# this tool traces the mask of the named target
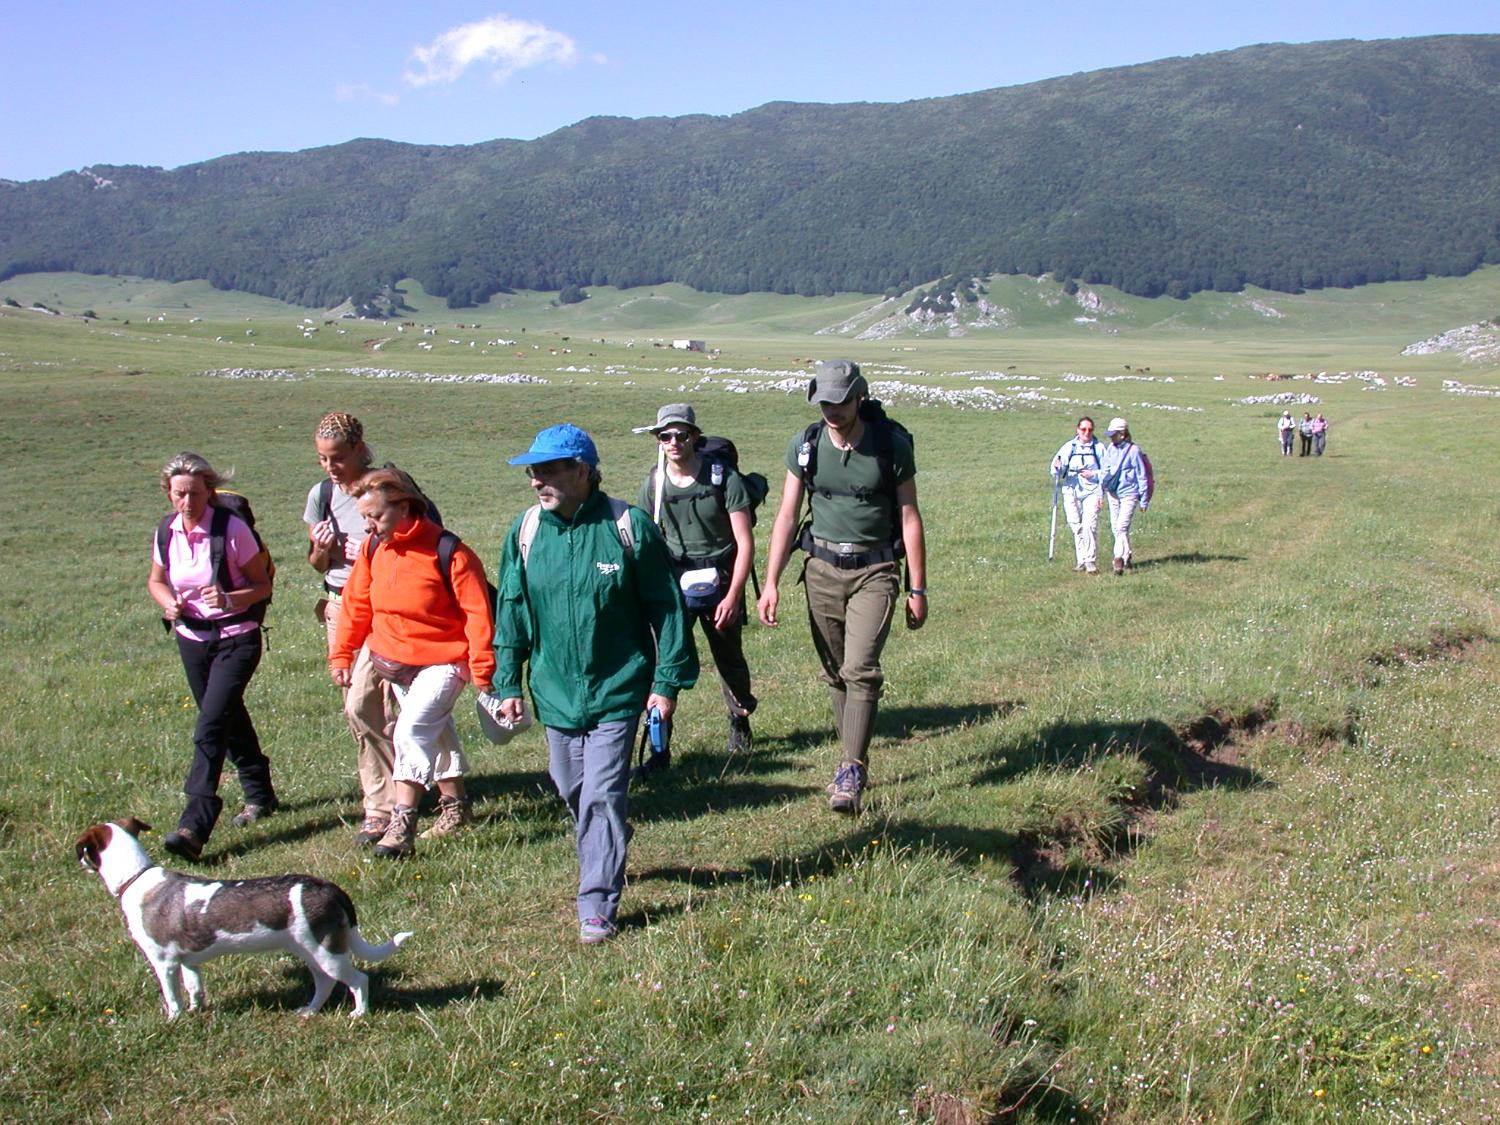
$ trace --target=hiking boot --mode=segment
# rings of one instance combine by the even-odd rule
[[[606,942],[617,936],[618,928],[615,923],[607,919],[595,916],[584,920],[580,923],[579,941],[585,945],[594,945]]]
[[[416,821],[418,813],[416,807],[398,804],[392,811],[387,829],[373,849],[375,855],[394,858],[404,857],[413,854]]]
[[[467,797],[460,797],[441,795],[439,799],[438,816],[434,824],[420,834],[420,839],[431,839],[459,834],[472,821],[471,802]]]
[[[1114,575],[1119,576],[1123,575],[1125,570],[1125,559],[1116,556],[1113,560],[1112,566]]]
[[[242,828],[248,827],[263,819],[267,818],[274,814],[278,807],[278,803],[274,802],[268,804],[246,803],[240,812],[233,817],[231,822],[235,827]]]
[[[830,807],[833,811],[854,815],[860,811],[861,794],[865,784],[865,767],[857,762],[845,762],[840,765],[833,781],[828,787],[830,799]]]
[[[753,738],[749,716],[729,715],[729,733],[727,743],[728,754],[732,755],[742,752],[748,754],[753,748]]]
[[[203,843],[193,831],[185,829],[178,829],[167,834],[163,839],[163,847],[173,855],[196,863],[201,859]]]
[[[383,837],[389,826],[390,818],[388,814],[376,812],[367,812],[360,829],[356,834],[355,841],[358,847],[370,847],[377,843]]]

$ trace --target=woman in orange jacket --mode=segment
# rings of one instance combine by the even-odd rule
[[[341,619],[329,659],[332,678],[340,687],[348,685],[355,656],[366,643],[377,672],[391,681],[401,709],[394,730],[396,803],[387,831],[374,848],[376,854],[395,857],[412,854],[419,801],[434,783],[440,794],[438,820],[422,838],[454,834],[471,820],[463,779],[469,767],[454,734],[452,710],[467,681],[488,692],[494,675],[493,618],[483,564],[471,549],[455,541],[446,575],[438,546],[447,533],[427,517],[427,501],[408,474],[389,468],[369,473],[351,490],[370,535],[344,588]]]

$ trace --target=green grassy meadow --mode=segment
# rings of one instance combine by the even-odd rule
[[[1421,1122],[1485,1120],[1500,1110],[1500,976],[1493,968],[1500,909],[1499,503],[1487,470],[1500,397],[1450,393],[1443,380],[1500,391],[1500,368],[1446,353],[1401,357],[1407,343],[1500,314],[1500,270],[1464,278],[1306,294],[1204,294],[1182,303],[1110,296],[1120,312],[1086,325],[1029,279],[994,279],[990,298],[1014,310],[1014,328],[860,340],[828,329],[862,316],[871,298],[716,297],[666,285],[558,308],[530,293],[455,312],[408,288],[412,324],[345,321],[203,286],[37,274],[0,283],[0,298],[47,303],[63,317],[0,307],[0,497],[11,517],[0,524],[0,663],[10,701],[0,718],[0,1118],[8,1120],[678,1122]],[[858,358],[914,434],[929,550],[930,624],[891,635],[866,811],[855,821],[830,814],[823,791],[838,755],[792,569],[783,581],[783,625],[746,632],[760,705],[754,756],[725,762],[725,720],[711,669],[680,705],[671,775],[632,796],[633,840],[620,939],[599,949],[576,944],[575,861],[565,809],[550,789],[539,731],[496,750],[460,703],[477,827],[401,863],[374,859],[351,842],[360,814],[351,744],[329,679],[300,512],[318,473],[310,433],[330,408],[358,414],[377,455],[410,469],[490,566],[530,488],[504,461],[545,424],[572,419],[597,437],[606,490],[631,498],[655,453],[644,426],[661,403],[685,399],[774,483],[759,528],[769,528],[787,441],[814,416],[796,388],[810,358]],[[180,666],[144,588],[160,464],[185,447],[234,472],[280,565],[268,652],[249,697],[284,807],[247,831],[222,822],[198,871],[227,879],[299,870],[338,880],[354,897],[366,936],[418,935],[372,975],[371,1016],[351,1025],[346,996],[300,1021],[308,974],[290,958],[224,958],[203,971],[211,1009],[166,1024],[155,982],[98,879],[76,867],[72,842],[89,823],[133,813],[156,825],[148,850],[175,824],[194,714]],[[1075,575],[1065,526],[1048,563],[1049,459],[1085,411],[1101,423],[1122,412],[1157,469],[1159,497],[1135,524],[1137,570],[1123,579]],[[1272,405],[1237,400],[1287,391],[1317,395],[1332,425],[1325,458],[1279,457]],[[657,347],[675,335],[707,339],[717,357]],[[1347,377],[1265,381],[1266,371]]]

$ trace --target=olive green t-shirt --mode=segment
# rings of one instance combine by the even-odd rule
[[[735,545],[728,513],[749,510],[753,505],[740,473],[723,464],[723,501],[711,478],[715,465],[707,460],[700,460],[695,482],[687,487],[678,486],[664,473],[662,477],[663,491],[659,525],[670,554],[677,559],[719,560],[733,551]],[[655,470],[647,474],[638,496],[637,505],[650,515],[654,512]]]
[[[816,471],[811,492],[812,535],[823,540],[871,545],[893,543],[898,531],[898,516],[893,496],[886,492],[879,463],[875,453],[874,426],[866,422],[861,438],[852,451],[839,450],[833,443],[826,426],[822,430],[816,455]],[[904,434],[891,430],[892,457],[897,486],[916,476],[913,448]],[[791,472],[801,477],[800,452],[803,436],[799,433],[789,442],[785,463]],[[862,492],[861,496],[846,495],[851,492]]]

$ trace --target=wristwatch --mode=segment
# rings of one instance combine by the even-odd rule
[[[919,588],[910,588],[908,591],[909,596],[927,596],[927,591],[925,587]]]

